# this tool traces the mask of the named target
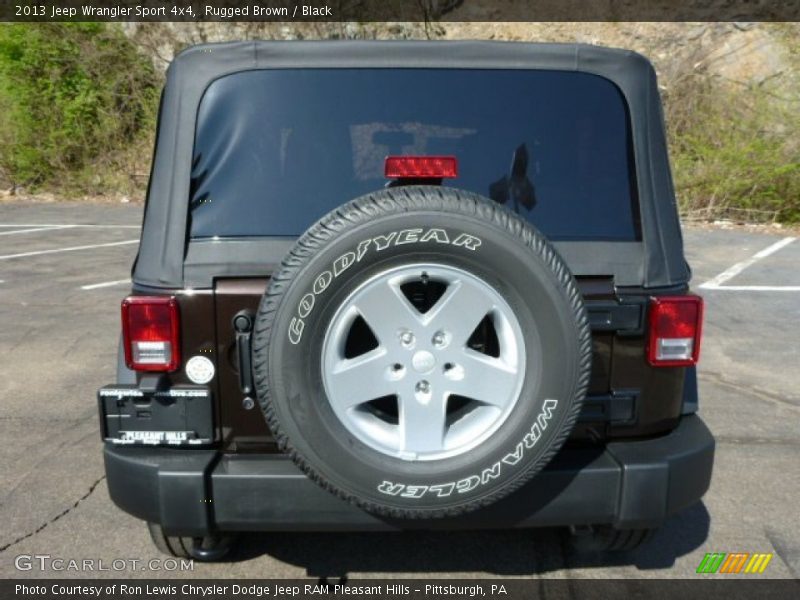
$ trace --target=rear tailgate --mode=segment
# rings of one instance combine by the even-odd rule
[[[645,359],[645,339],[643,326],[649,295],[628,294],[622,299],[616,294],[610,278],[579,278],[593,330],[593,354],[592,375],[583,413],[572,439],[602,439],[609,435],[622,436],[647,435],[672,428],[680,414],[684,370],[677,368],[650,368]],[[217,337],[218,374],[217,379],[219,423],[228,448],[262,450],[265,445],[273,448],[273,439],[257,405],[253,406],[244,399],[254,396],[243,391],[236,331],[233,325],[234,318],[243,312],[255,313],[268,281],[264,278],[217,279],[213,295]]]

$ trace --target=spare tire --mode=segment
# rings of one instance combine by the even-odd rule
[[[269,283],[254,324],[253,363],[259,402],[279,445],[310,478],[337,495],[379,515],[396,518],[435,518],[455,515],[490,504],[520,487],[548,463],[572,430],[584,399],[590,374],[591,336],[582,296],[567,266],[540,232],[508,210],[479,195],[447,188],[412,186],[384,190],[359,198],[329,213],[299,239]]]

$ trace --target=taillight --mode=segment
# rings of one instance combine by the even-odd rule
[[[180,327],[178,305],[174,297],[131,296],[122,301],[122,319],[123,341],[127,368],[139,371],[174,371],[180,366],[180,357],[179,331]]]
[[[426,179],[457,178],[457,159],[452,156],[387,156],[385,160],[385,177],[391,179],[417,178]]]
[[[654,366],[690,366],[698,363],[703,315],[703,300],[700,296],[687,295],[683,296],[658,297],[651,300],[649,322],[648,362]]]

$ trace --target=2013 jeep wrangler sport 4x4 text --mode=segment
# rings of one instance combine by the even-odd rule
[[[117,506],[147,522],[156,545],[167,553],[210,560],[221,557],[238,531],[444,529],[568,526],[593,548],[633,548],[668,516],[700,499],[710,484],[715,441],[697,414],[696,366],[701,330],[703,300],[687,291],[691,272],[685,262],[655,74],[647,60],[632,52],[577,45],[452,42],[246,42],[192,47],[173,60],[162,97],[155,153],[131,295],[123,301],[117,382],[98,391],[108,488]]]

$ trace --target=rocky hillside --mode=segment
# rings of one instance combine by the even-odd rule
[[[432,23],[254,24],[127,24],[125,33],[163,70],[177,49],[193,43],[239,39],[474,39],[575,42],[627,48],[646,54],[655,65],[665,102],[676,180],[682,207],[687,215],[736,217],[760,221],[800,219],[800,154],[797,132],[800,122],[800,23],[562,23],[440,22]],[[465,5],[446,16],[455,19],[470,6]]]
[[[800,221],[800,78],[800,23],[586,23],[454,22],[472,6],[465,3],[445,16],[452,21],[407,23],[129,23],[114,26],[152,66],[155,88],[176,51],[195,43],[244,39],[474,39],[577,42],[633,49],[648,56],[656,67],[665,104],[675,178],[682,208],[687,215],[734,215],[750,220]],[[72,187],[81,194],[124,194],[141,200],[146,180],[152,137],[152,122],[117,153],[104,151],[105,161]],[[64,176],[28,184],[40,190],[56,187]],[[128,173],[125,177],[105,176],[119,166]]]
[[[292,24],[228,23],[128,23],[123,25],[126,33],[163,70],[176,52],[185,46],[198,43],[242,39],[477,39],[520,41],[578,42],[633,49],[646,55],[654,62],[665,87],[686,77],[687,72],[701,70],[727,83],[762,85],[774,79],[776,88],[798,84],[797,54],[800,43],[800,23],[514,23],[492,22],[440,22],[436,23],[304,23]],[[447,15],[457,19],[459,12]]]

